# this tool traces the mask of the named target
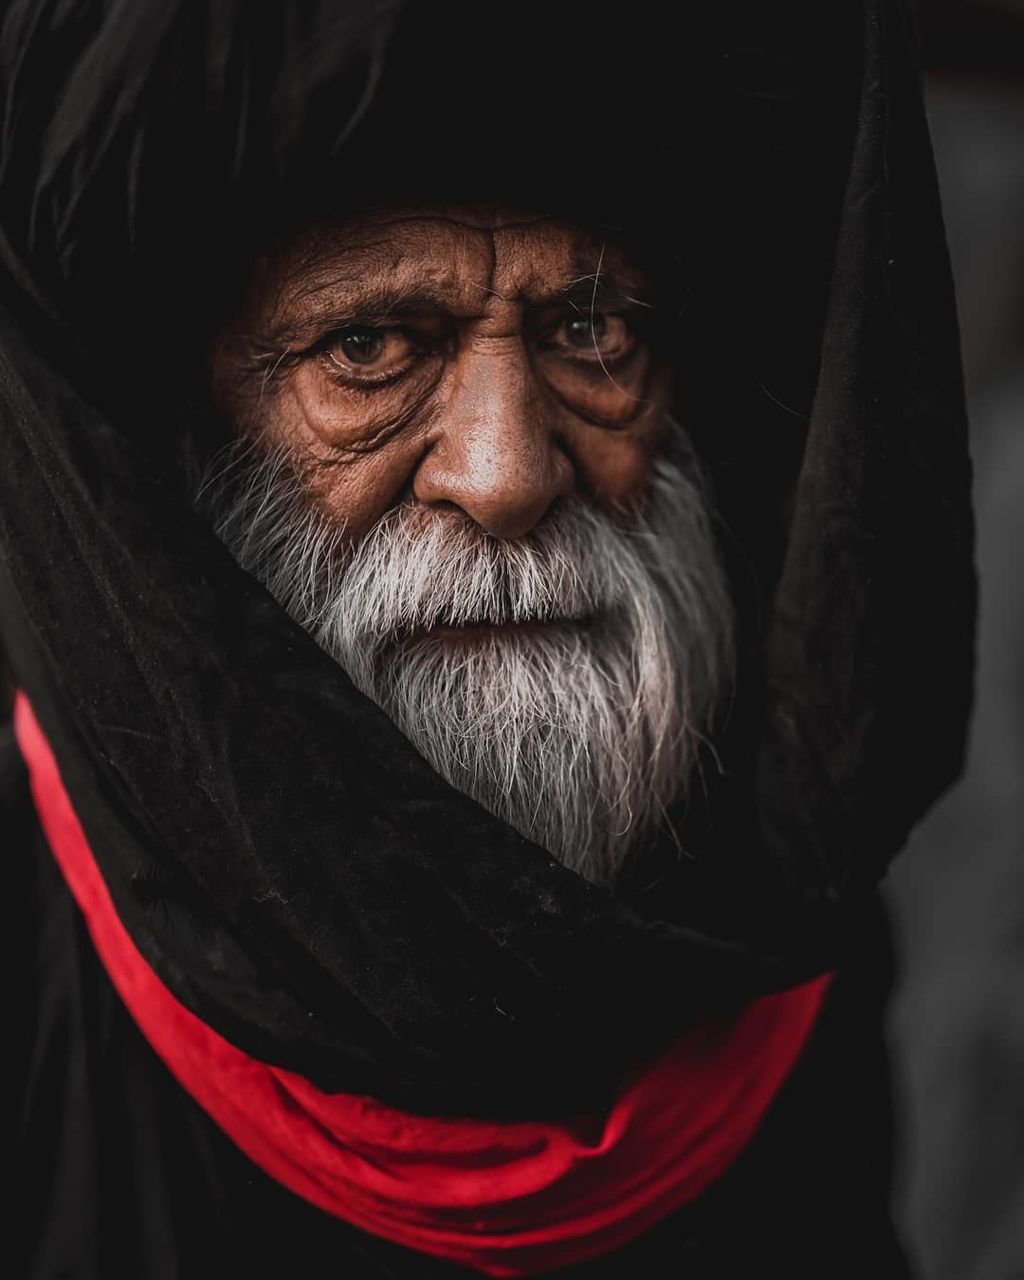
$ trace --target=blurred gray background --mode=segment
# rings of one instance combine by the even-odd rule
[[[923,1280],[1024,1280],[1024,3],[922,2],[918,6],[928,83],[928,106],[958,295],[971,420],[981,601],[977,698],[965,775],[920,825],[887,880],[902,968],[889,1015],[899,1131],[896,1208],[906,1245]]]

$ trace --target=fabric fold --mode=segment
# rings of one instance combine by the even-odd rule
[[[179,1082],[257,1165],[308,1201],[371,1233],[494,1276],[519,1277],[581,1262],[625,1243],[707,1188],[743,1150],[801,1052],[828,990],[831,973],[795,989],[764,997],[734,1014],[693,1028],[654,1060],[632,1069],[606,1113],[551,1122],[490,1123],[466,1117],[426,1118],[400,1112],[370,1097],[323,1093],[304,1078],[249,1057],[185,1009],[152,971],[122,925],[63,785],[56,761],[24,694],[17,695],[15,729],[44,833],[88,925],[102,963],[138,1025]]]

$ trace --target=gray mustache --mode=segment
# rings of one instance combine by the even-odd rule
[[[350,616],[346,628],[365,637],[398,635],[440,627],[505,626],[527,623],[588,623],[621,603],[628,587],[629,571],[622,567],[622,535],[577,503],[565,505],[531,534],[513,543],[503,543],[469,527],[464,521],[437,515],[427,519],[414,508],[400,508],[382,520],[346,558],[341,587]],[[604,572],[594,572],[603,557]]]

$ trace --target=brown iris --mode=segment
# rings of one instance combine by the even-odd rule
[[[552,342],[555,347],[562,346],[583,357],[606,362],[612,362],[625,358],[636,344],[636,339],[625,319],[620,314],[596,312],[571,317],[560,326]]]
[[[352,326],[332,334],[323,348],[329,367],[335,372],[362,380],[386,379],[403,372],[413,361],[417,352],[416,345],[409,335],[400,329],[368,326]]]

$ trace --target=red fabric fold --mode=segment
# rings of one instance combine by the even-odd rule
[[[624,1244],[700,1193],[727,1169],[751,1138],[804,1047],[834,974],[827,973],[801,986],[756,1000],[732,1016],[707,1021],[677,1038],[663,1054],[628,1073],[606,1114],[577,1116],[554,1122],[493,1122],[472,1118],[430,1118],[404,1113],[369,1096],[323,1093],[301,1076],[249,1057],[180,1004],[144,960],[121,922],[62,782],[55,758],[24,693],[17,694],[15,730],[45,835],[85,919],[101,960],[137,1025],[180,1083],[248,1157],[291,1191],[361,1229],[495,1277],[523,1277],[581,1262]]]

